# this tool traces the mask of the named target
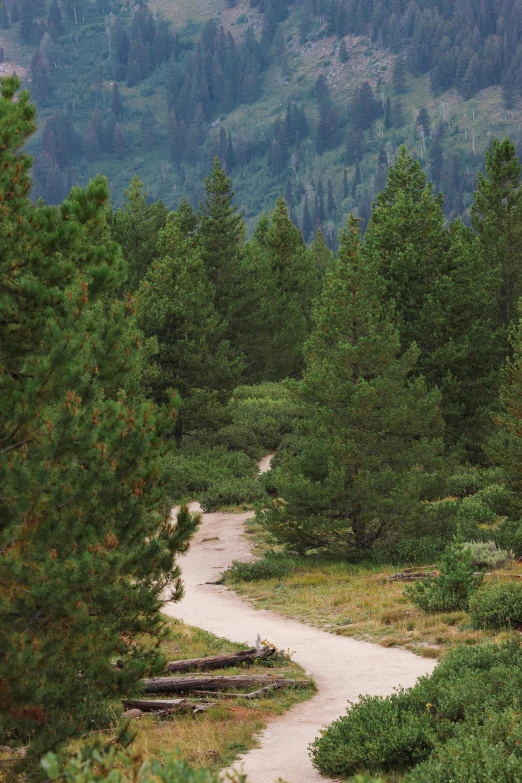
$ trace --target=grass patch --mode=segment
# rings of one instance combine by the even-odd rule
[[[472,645],[486,639],[501,641],[508,636],[507,632],[472,628],[469,615],[466,611],[424,615],[404,594],[405,584],[400,582],[387,582],[386,577],[398,570],[397,566],[320,561],[310,558],[294,558],[285,575],[251,581],[235,578],[242,575],[238,569],[225,575],[226,583],[231,584],[237,593],[249,599],[257,608],[270,609],[319,627],[336,634],[378,643],[387,647],[400,646],[429,658],[442,657],[449,648],[462,643]],[[492,579],[500,579],[515,574],[522,574],[522,566],[515,562],[496,572]]]

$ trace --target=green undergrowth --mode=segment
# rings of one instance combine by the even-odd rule
[[[521,780],[520,768],[522,759],[522,712],[519,705],[519,694],[522,683],[522,650],[518,640],[512,640],[500,645],[485,644],[470,648],[462,646],[452,651],[431,675],[421,678],[414,687],[385,698],[365,696],[350,709],[349,713],[332,724],[311,746],[313,764],[325,775],[346,778],[357,773],[405,775],[403,783],[465,783],[517,782]]]

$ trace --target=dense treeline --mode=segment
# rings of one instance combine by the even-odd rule
[[[37,146],[33,196],[58,205],[72,188],[97,170],[106,170],[121,194],[124,176],[130,179],[137,160],[148,189],[171,206],[179,205],[181,192],[196,210],[203,195],[203,179],[216,155],[234,177],[251,231],[256,216],[270,209],[278,192],[284,193],[290,216],[309,243],[320,226],[329,248],[338,250],[337,232],[349,210],[361,216],[363,233],[376,195],[384,187],[387,166],[396,160],[401,143],[413,148],[437,190],[443,190],[445,217],[469,216],[479,159],[472,131],[452,124],[451,117],[410,106],[411,76],[429,75],[434,95],[455,86],[464,101],[486,86],[501,84],[506,105],[514,105],[519,98],[518,3],[378,2],[306,0],[291,9],[283,0],[251,4],[253,14],[238,16],[237,26],[226,30],[214,20],[177,29],[150,10],[145,0],[132,7],[121,0],[25,0],[20,4],[6,1],[0,11],[0,22],[13,45],[21,42],[32,52],[30,70],[33,94],[46,120]],[[279,114],[257,122],[274,82],[288,83],[296,52],[325,36],[337,36],[341,44],[331,46],[348,74],[352,65],[349,35],[367,36],[377,56],[392,52],[390,72],[357,77],[348,96],[330,95],[330,59],[316,78],[301,82],[299,77],[283,100]]]

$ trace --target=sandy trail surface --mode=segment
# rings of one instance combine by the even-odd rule
[[[319,733],[320,729],[345,713],[348,701],[356,701],[360,694],[387,695],[400,686],[408,687],[414,684],[417,678],[432,671],[436,663],[403,650],[383,647],[328,633],[266,610],[257,610],[223,586],[210,584],[235,560],[247,561],[253,559],[244,532],[244,522],[253,514],[232,514],[219,512],[206,514],[188,553],[180,559],[185,587],[185,596],[180,603],[166,605],[164,612],[220,636],[239,642],[254,643],[258,634],[278,647],[295,651],[293,657],[314,679],[319,692],[312,699],[295,707],[269,724],[259,737],[259,746],[244,755],[233,767],[246,773],[250,783],[276,783],[280,778],[288,783],[318,783],[325,780],[312,766],[307,746]],[[269,459],[259,464],[262,469],[269,469]],[[199,509],[198,505],[193,503],[192,510]]]

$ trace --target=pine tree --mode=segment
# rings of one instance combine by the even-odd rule
[[[120,244],[128,269],[127,283],[131,291],[135,291],[153,260],[157,257],[159,232],[165,227],[168,211],[160,199],[149,206],[147,202],[148,196],[143,183],[137,175],[133,175],[128,189],[124,191],[125,199],[123,206],[114,213],[111,219],[111,228],[114,239]]]
[[[405,92],[406,88],[406,66],[403,56],[399,55],[396,60],[394,66],[392,78],[392,84],[396,93],[401,94]]]
[[[170,447],[162,441],[172,430],[175,413],[172,396],[162,411],[143,399],[139,385],[142,358],[132,302],[116,299],[126,269],[119,248],[109,237],[105,218],[109,196],[105,180],[99,176],[84,190],[75,187],[62,207],[36,206],[29,201],[31,158],[19,151],[34,130],[35,111],[25,91],[15,95],[20,82],[15,77],[1,81],[0,115],[4,119],[0,167],[2,230],[0,234],[0,267],[2,286],[0,329],[1,512],[2,590],[0,594],[0,676],[5,694],[0,702],[0,733],[21,738],[29,746],[13,775],[30,780],[43,751],[59,748],[89,731],[93,705],[138,692],[141,677],[164,668],[157,644],[165,635],[161,607],[166,600],[179,598],[182,588],[173,555],[185,549],[196,524],[189,514],[173,525],[165,491],[166,481],[163,459]],[[113,667],[115,657],[123,662],[121,668]]]
[[[336,205],[333,192],[333,185],[331,180],[329,178],[328,183],[327,208],[329,215],[336,211]]]
[[[268,300],[262,305],[265,313],[267,337],[264,341],[266,352],[264,363],[265,380],[276,381],[286,377],[297,377],[302,370],[303,366],[302,350],[310,331],[312,303],[319,290],[319,273],[313,253],[306,248],[302,235],[290,220],[286,204],[280,196],[270,217],[259,222],[252,242],[257,246],[255,256],[262,269]],[[245,352],[247,361],[258,361]],[[242,324],[241,331],[248,331],[248,324]]]
[[[360,169],[359,160],[357,160],[352,185],[351,194],[354,199],[357,194],[357,189],[360,184],[362,180],[361,177],[361,173]]]
[[[320,280],[323,281],[326,275],[327,270],[333,268],[334,262],[334,256],[325,241],[324,235],[320,228],[318,229],[310,248],[318,274]]]
[[[229,328],[233,330],[233,311],[236,304],[235,290],[240,272],[241,253],[245,235],[245,229],[242,216],[233,202],[234,195],[230,179],[225,173],[218,159],[215,158],[211,173],[205,181],[206,200],[200,204],[199,214],[200,224],[199,234],[201,255],[211,282],[215,289],[215,304],[218,315],[229,320]]]
[[[372,258],[361,253],[358,222],[350,217],[333,270],[328,273],[322,296],[314,312],[312,333],[305,350],[306,368],[302,385],[296,389],[303,406],[303,423],[280,457],[280,466],[273,473],[280,497],[261,516],[262,523],[278,541],[288,543],[299,551],[317,547],[336,553],[369,550],[379,540],[392,540],[413,532],[430,471],[439,466],[440,440],[443,428],[438,408],[438,392],[428,392],[423,379],[408,380],[419,352],[414,346],[400,356],[400,340],[383,299],[385,285]]]
[[[344,64],[345,63],[347,62],[349,58],[348,54],[345,40],[343,39],[341,42],[339,49],[339,58],[340,62]]]
[[[348,181],[348,176],[346,168],[345,168],[343,172],[343,200],[347,198],[349,194]]]
[[[502,141],[495,139],[486,153],[486,161],[485,172],[478,175],[478,182],[471,209],[472,224],[480,240],[481,251],[484,258],[498,277],[497,289],[496,322],[498,326],[507,330],[517,320],[517,303],[522,293],[522,200],[521,169],[514,144],[507,138]]]
[[[233,355],[229,344],[224,338],[226,325],[216,312],[214,305],[215,294],[199,252],[196,231],[197,217],[185,201],[178,212],[174,213],[164,229],[159,232],[157,253],[159,258],[152,263],[141,282],[136,294],[138,323],[146,337],[157,341],[157,350],[153,358],[158,371],[151,383],[154,398],[161,402],[168,396],[168,390],[175,387],[182,399],[176,432],[179,443],[182,433],[211,426],[219,403],[225,403],[228,395],[237,384],[243,365]]]
[[[63,35],[65,31],[62,14],[59,6],[57,0],[52,0],[49,8],[48,21],[48,25],[53,25],[58,35]]]
[[[115,82],[113,85],[113,89],[111,109],[112,112],[118,121],[122,119],[123,113],[123,109],[120,95],[119,93],[118,84]]]
[[[302,219],[302,233],[305,243],[309,240],[312,230],[312,222],[308,205],[308,200],[305,196],[304,203]]]
[[[434,338],[432,327],[427,321],[424,306],[436,281],[445,272],[447,242],[441,198],[432,194],[432,190],[418,161],[413,161],[402,146],[396,165],[389,169],[387,185],[376,198],[374,210],[365,235],[365,243],[373,257],[380,259],[381,272],[388,285],[388,297],[395,301],[400,322],[401,340],[405,348],[415,341],[425,356]]]

